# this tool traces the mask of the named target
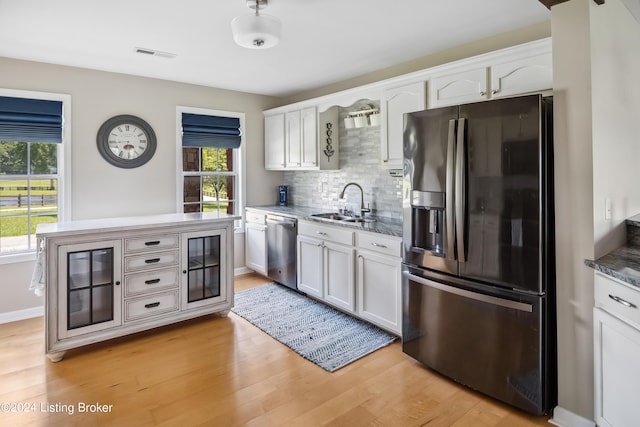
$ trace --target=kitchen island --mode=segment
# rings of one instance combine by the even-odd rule
[[[45,294],[46,354],[53,361],[61,360],[66,350],[93,343],[216,312],[226,315],[233,305],[233,222],[239,217],[217,213],[194,213],[98,219],[37,225],[37,234],[40,250],[31,287],[36,292],[43,290]]]
[[[640,417],[640,408],[634,400],[640,393],[640,349],[640,214],[626,220],[627,244],[596,260],[586,260],[585,263],[596,270],[594,280],[594,364],[595,418],[597,425],[613,427],[635,425]]]

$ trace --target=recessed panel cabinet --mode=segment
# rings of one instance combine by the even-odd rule
[[[401,239],[397,237],[333,226],[319,224],[315,222],[299,221],[299,233],[297,239],[298,255],[298,289],[308,295],[399,335],[401,334]]]
[[[37,236],[45,249],[38,257],[45,267],[46,293],[45,315],[46,331],[46,353],[52,361],[61,360],[66,350],[88,344],[145,330],[214,312],[228,313],[233,303],[233,222],[237,217],[220,214],[194,213],[60,223],[38,225]]]
[[[640,334],[640,290],[637,288],[596,272],[595,277],[595,303],[593,325],[594,323],[594,358],[595,376],[594,380],[595,400],[595,420],[598,426],[617,427],[636,425],[640,417],[640,408],[637,404],[637,397],[640,393]]]

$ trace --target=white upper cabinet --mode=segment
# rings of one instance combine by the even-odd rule
[[[382,116],[387,118],[382,121],[381,138],[381,159],[384,166],[390,169],[397,169],[402,168],[403,158],[403,142],[404,114],[411,112],[423,110],[426,108],[426,95],[425,82],[422,81],[402,86],[389,89],[384,91],[381,103]]]
[[[310,107],[301,110],[300,114],[301,130],[300,128],[301,148],[301,167],[306,168],[313,168],[318,166],[318,143],[317,114],[316,107]]]
[[[506,62],[501,64],[495,65],[490,68],[491,78],[491,94],[493,98],[510,96],[553,88],[552,53],[547,53]]]
[[[297,109],[284,112],[270,113],[265,113],[265,166],[267,170],[311,169],[318,169],[318,143],[317,110],[314,106],[302,109]]]
[[[265,115],[265,169],[272,170],[283,169],[285,166],[285,117],[284,113],[277,113],[279,114]]]
[[[490,54],[477,58],[459,61],[452,67],[445,67],[447,71],[436,72],[429,79],[429,108],[435,108],[445,106],[485,100],[553,89],[553,76],[551,47],[549,43],[543,41],[512,48],[495,55]]]
[[[487,70],[485,66],[477,69],[465,70],[443,75],[435,76],[430,79],[429,102],[429,107],[432,108],[484,100],[488,98],[487,88],[488,84]]]

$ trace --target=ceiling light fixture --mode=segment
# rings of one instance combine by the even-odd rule
[[[248,7],[255,10],[255,14],[247,14],[236,17],[231,23],[232,31],[235,42],[242,47],[254,49],[264,49],[272,47],[278,44],[281,38],[282,29],[282,25],[279,19],[269,15],[262,15],[258,12],[268,5],[268,0],[245,0]]]

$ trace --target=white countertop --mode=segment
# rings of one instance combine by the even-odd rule
[[[126,217],[81,220],[64,222],[38,224],[36,230],[36,235],[40,238],[50,237],[65,234],[75,234],[89,232],[103,232],[117,229],[124,230],[131,228],[141,229],[162,226],[170,226],[187,225],[192,223],[211,222],[226,222],[240,219],[240,216],[236,216],[224,213],[212,212],[206,212],[204,213],[181,213]]]

